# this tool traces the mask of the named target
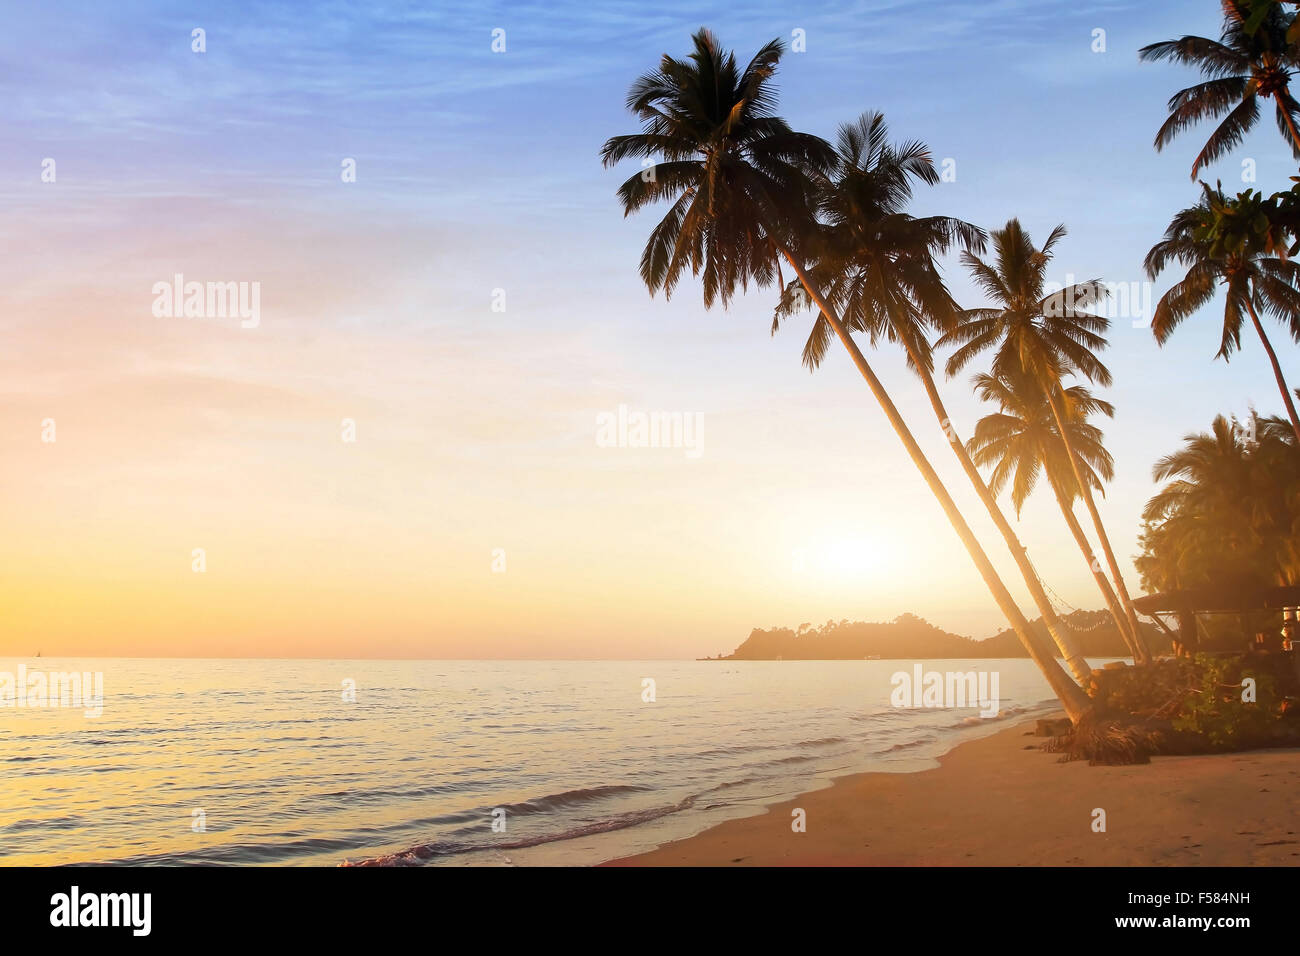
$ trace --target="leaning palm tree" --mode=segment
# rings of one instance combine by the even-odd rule
[[[1273,99],[1278,128],[1289,141],[1295,156],[1300,157],[1300,132],[1296,131],[1300,105],[1290,94],[1289,81],[1300,64],[1295,47],[1286,38],[1296,15],[1276,3],[1248,29],[1249,12],[1240,0],[1222,0],[1224,19],[1219,41],[1192,35],[1148,45],[1138,52],[1142,60],[1152,61],[1167,60],[1198,68],[1206,81],[1178,92],[1168,102],[1169,115],[1155,138],[1156,149],[1162,149],[1179,133],[1207,118],[1222,119],[1194,160],[1190,177],[1195,180],[1201,167],[1221,157],[1238,145],[1260,118],[1260,98]]]
[[[981,399],[998,405],[999,411],[979,419],[969,444],[970,456],[981,466],[991,469],[989,484],[995,493],[1008,488],[1018,517],[1040,476],[1044,477],[1110,611],[1119,634],[1138,663],[1148,658],[1145,645],[1130,638],[1123,608],[1097,560],[1088,539],[1075,514],[1073,502],[1079,495],[1050,403],[1036,381],[1025,375],[997,377],[981,373],[974,378],[974,389]],[[1067,410],[1066,427],[1086,482],[1099,491],[1113,476],[1113,458],[1103,445],[1101,430],[1086,421],[1089,416],[1099,413],[1112,418],[1113,405],[1096,397],[1085,387],[1077,384],[1061,392],[1057,401]]]
[[[1064,422],[1067,413],[1059,400],[1064,376],[1076,373],[1104,386],[1111,384],[1110,372],[1094,353],[1105,347],[1109,319],[1086,310],[1107,294],[1102,282],[1095,280],[1070,286],[1045,296],[1045,273],[1055,244],[1067,234],[1064,225],[1057,225],[1040,250],[1035,247],[1017,219],[1010,220],[1004,228],[993,233],[995,264],[990,265],[973,253],[964,252],[962,258],[976,282],[996,306],[961,311],[957,325],[940,339],[938,345],[958,345],[946,364],[947,375],[953,376],[984,350],[995,349],[991,371],[998,378],[1026,373],[1038,384],[1052,410],[1077,487],[1092,520],[1125,614],[1130,638],[1135,646],[1142,647],[1141,629],[1106,530]]]
[[[779,261],[788,263],[847,351],[955,529],[1001,610],[1076,725],[1093,714],[1091,700],[1042,646],[847,328],[805,270],[802,237],[813,214],[809,175],[825,175],[833,163],[833,151],[822,139],[795,132],[774,112],[776,93],[771,81],[784,48],[778,40],[767,44],[743,69],[706,29],[693,35],[694,50],[685,61],[664,55],[658,69],[637,79],[627,96],[628,109],[642,121],[642,132],[609,138],[601,152],[607,167],[627,158],[664,159],[655,166],[632,175],[617,191],[626,216],[659,200],[670,203],[667,214],[653,229],[641,259],[641,275],[652,295],[661,289],[667,297],[687,267],[702,278],[705,305],[727,301],[751,283],[761,287],[779,278]]]
[[[1162,345],[1182,321],[1210,302],[1221,285],[1226,298],[1219,350],[1214,357],[1228,361],[1233,351],[1240,348],[1243,319],[1247,314],[1267,354],[1296,438],[1300,441],[1300,418],[1275,352],[1260,320],[1261,311],[1279,320],[1294,340],[1300,341],[1300,267],[1295,260],[1286,260],[1269,255],[1276,240],[1265,229],[1243,228],[1224,234],[1222,223],[1242,218],[1244,208],[1253,208],[1258,199],[1251,193],[1232,199],[1202,183],[1203,195],[1197,205],[1177,212],[1161,241],[1149,251],[1144,264],[1149,277],[1154,280],[1172,260],[1186,267],[1188,273],[1159,300],[1151,322],[1156,341]]]
[[[835,162],[829,176],[814,178],[820,218],[807,245],[815,259],[807,270],[850,330],[867,334],[873,345],[882,338],[904,347],[909,365],[922,382],[936,418],[973,487],[1007,545],[1050,634],[1079,683],[1089,680],[1091,669],[1068,628],[1061,622],[1024,548],[964,447],[935,383],[930,333],[951,326],[958,310],[933,260],[955,244],[982,252],[986,240],[983,231],[960,220],[942,216],[915,218],[904,212],[916,182],[934,185],[940,180],[927,147],[917,141],[891,145],[883,115],[873,112],[839,128]],[[803,352],[803,361],[811,370],[820,364],[830,344],[832,329],[824,317],[816,318]],[[800,285],[792,281],[775,312],[773,333],[784,317],[810,304]]]

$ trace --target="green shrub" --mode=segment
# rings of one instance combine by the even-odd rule
[[[1185,697],[1179,712],[1172,721],[1176,730],[1192,732],[1202,737],[1215,749],[1236,749],[1265,740],[1279,715],[1279,701],[1273,677],[1263,668],[1253,668],[1249,661],[1238,658],[1220,658],[1198,655],[1192,663],[1199,678],[1192,693]],[[1248,677],[1255,679],[1254,701],[1244,701],[1243,680]]]
[[[1180,710],[1182,702],[1200,682],[1197,666],[1188,659],[1162,659],[1144,667],[1126,667],[1121,669],[1093,671],[1087,690],[1104,711],[1144,717],[1169,717]]]

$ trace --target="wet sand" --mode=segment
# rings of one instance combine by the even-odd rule
[[[944,866],[978,865],[1007,866],[1073,865],[1090,866],[1300,865],[1300,750],[1267,750],[1225,755],[1154,757],[1149,765],[1092,768],[1084,762],[1059,763],[1059,755],[1040,752],[1031,721],[961,745],[939,759],[940,767],[913,773],[864,773],[838,779],[831,787],[771,806],[761,815],[725,822],[700,834],[607,865],[775,866],[854,865]],[[792,830],[794,808],[806,811],[806,833]],[[1094,810],[1105,811],[1105,832],[1094,832]]]

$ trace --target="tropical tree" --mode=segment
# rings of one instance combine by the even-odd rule
[[[1219,41],[1191,35],[1142,47],[1139,58],[1149,61],[1166,60],[1198,68],[1205,81],[1176,93],[1168,102],[1169,115],[1155,137],[1156,149],[1163,149],[1176,135],[1208,118],[1221,120],[1192,164],[1191,178],[1195,180],[1201,167],[1225,155],[1239,143],[1260,118],[1260,98],[1273,100],[1278,128],[1289,141],[1294,155],[1300,158],[1300,132],[1296,129],[1300,105],[1290,94],[1289,81],[1300,64],[1296,49],[1286,38],[1297,14],[1275,4],[1258,13],[1241,0],[1223,0],[1223,24]]]
[[[979,466],[991,469],[989,485],[996,494],[1008,488],[1017,515],[1042,476],[1052,490],[1068,527],[1087,564],[1114,620],[1118,632],[1138,662],[1146,658],[1145,646],[1132,642],[1123,610],[1075,514],[1073,501],[1080,496],[1048,398],[1035,380],[1026,375],[996,377],[982,373],[973,378],[974,389],[982,400],[996,404],[1000,410],[981,418],[968,445],[971,457]],[[1110,403],[1093,396],[1085,386],[1075,385],[1063,390],[1057,400],[1066,411],[1065,422],[1085,480],[1097,491],[1113,476],[1113,458],[1103,445],[1101,430],[1086,420],[1097,412],[1111,418],[1115,411]]]
[[[1215,357],[1228,361],[1232,353],[1240,348],[1243,319],[1248,316],[1267,354],[1295,435],[1300,441],[1300,419],[1277,356],[1260,319],[1261,311],[1281,321],[1293,339],[1300,342],[1300,292],[1295,287],[1300,278],[1300,264],[1268,255],[1276,241],[1267,229],[1242,229],[1226,234],[1214,228],[1226,218],[1232,219],[1231,210],[1252,200],[1246,193],[1231,201],[1219,190],[1202,183],[1203,195],[1198,204],[1177,213],[1160,241],[1150,250],[1145,261],[1146,272],[1153,280],[1173,261],[1188,268],[1185,277],[1170,288],[1157,304],[1152,320],[1152,332],[1162,346],[1182,321],[1211,301],[1221,285],[1225,294],[1225,307],[1219,349]]]
[[[1248,35],[1254,35],[1259,29],[1263,28],[1270,12],[1269,8],[1276,6],[1300,6],[1300,0],[1241,0],[1240,6],[1245,17],[1244,30]],[[1300,41],[1300,24],[1293,20],[1286,34],[1286,41],[1293,46]]]
[[[1098,279],[1073,285],[1047,295],[1045,275],[1055,244],[1067,234],[1064,225],[1057,225],[1040,250],[1036,248],[1016,218],[993,233],[995,263],[990,265],[970,251],[961,254],[976,283],[996,305],[961,311],[956,325],[935,344],[957,346],[946,364],[947,375],[955,375],[980,353],[994,349],[991,372],[996,379],[1026,374],[1037,383],[1051,408],[1076,485],[1092,520],[1120,600],[1133,644],[1143,646],[1140,626],[1106,530],[1064,422],[1067,412],[1059,400],[1065,375],[1077,374],[1106,387],[1112,381],[1109,371],[1094,353],[1105,347],[1109,319],[1086,310],[1108,294]]]
[[[1007,545],[1050,634],[1075,678],[1082,683],[1089,679],[1091,669],[1070,632],[1058,616],[1024,548],[968,454],[935,384],[931,333],[952,327],[958,310],[933,259],[958,244],[969,250],[984,251],[984,231],[962,220],[941,216],[914,218],[905,212],[916,182],[933,185],[940,181],[927,146],[917,141],[891,144],[883,115],[871,111],[838,130],[835,163],[829,175],[814,177],[818,216],[806,245],[812,260],[807,270],[849,330],[866,334],[873,345],[883,338],[904,347],[909,366],[922,382],[936,418],[968,478]],[[828,350],[833,331],[824,316],[816,318],[804,348],[803,361],[811,370],[819,365]],[[774,333],[784,317],[810,304],[800,284],[792,281],[777,308],[772,329]]]
[[[966,548],[994,598],[1075,723],[1092,715],[1091,700],[1042,646],[852,336],[805,269],[802,241],[814,211],[810,177],[829,173],[835,153],[823,140],[793,131],[775,112],[776,94],[772,80],[784,47],[779,41],[768,42],[743,69],[706,29],[693,35],[693,50],[686,60],[663,56],[658,68],[633,82],[626,104],[643,125],[640,133],[611,137],[601,150],[606,167],[628,158],[663,160],[631,176],[617,191],[626,216],[660,200],[670,203],[667,214],[652,230],[641,259],[641,275],[652,295],[661,289],[667,297],[687,267],[702,279],[705,305],[727,304],[738,288],[762,287],[779,278],[779,261],[787,262],[848,353]]]
[[[1221,586],[1258,587],[1300,583],[1300,448],[1288,423],[1279,417],[1259,417],[1253,413],[1245,426],[1218,415],[1209,432],[1187,434],[1182,448],[1160,459],[1153,468],[1155,480],[1166,483],[1144,508],[1143,553],[1136,562],[1148,585],[1159,590]]]

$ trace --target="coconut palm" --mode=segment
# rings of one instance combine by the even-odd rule
[[[1057,225],[1041,248],[1036,248],[1016,218],[992,234],[996,262],[991,265],[969,251],[961,256],[977,284],[996,306],[961,311],[957,324],[936,343],[957,346],[946,365],[947,374],[952,377],[984,350],[995,349],[990,371],[997,379],[1026,373],[1038,384],[1052,410],[1075,482],[1098,535],[1134,646],[1142,647],[1141,629],[1126,586],[1088,482],[1084,479],[1079,458],[1070,444],[1070,433],[1064,424],[1066,413],[1059,400],[1065,375],[1077,374],[1104,386],[1110,384],[1111,374],[1095,353],[1105,347],[1109,319],[1086,310],[1108,294],[1099,279],[1076,284],[1046,295],[1045,273],[1055,245],[1067,234],[1064,225]]]
[[[1252,414],[1248,428],[1218,415],[1209,432],[1186,435],[1183,447],[1159,460],[1152,470],[1156,481],[1166,483],[1144,509],[1146,554],[1139,558],[1139,565],[1156,586],[1164,588],[1201,587],[1230,582],[1244,587],[1293,584],[1300,580],[1300,547],[1296,534],[1300,520],[1300,449],[1287,422],[1277,417],[1262,418]]]
[[[1049,402],[1037,383],[1025,375],[999,378],[982,373],[973,378],[974,389],[982,400],[996,404],[1000,411],[981,418],[968,445],[972,459],[980,466],[992,469],[988,483],[996,494],[1008,488],[1017,516],[1041,476],[1051,488],[1065,521],[1089,568],[1121,635],[1137,662],[1147,658],[1145,645],[1131,641],[1122,606],[1092,551],[1092,547],[1075,514],[1073,504],[1079,494]],[[1074,385],[1061,392],[1058,401],[1067,412],[1065,419],[1071,445],[1079,458],[1084,479],[1097,491],[1113,476],[1113,459],[1102,443],[1102,431],[1086,420],[1095,413],[1113,417],[1113,405],[1092,395],[1084,385]]]
[[[1182,321],[1211,301],[1221,285],[1225,294],[1225,307],[1219,349],[1215,357],[1227,361],[1240,344],[1244,316],[1248,316],[1267,354],[1296,438],[1300,441],[1300,418],[1275,352],[1260,319],[1261,312],[1280,320],[1293,339],[1300,342],[1300,292],[1295,287],[1300,278],[1300,264],[1267,254],[1277,241],[1268,230],[1239,229],[1226,236],[1217,225],[1241,216],[1233,211],[1256,202],[1248,193],[1230,200],[1221,191],[1202,184],[1203,196],[1196,205],[1176,213],[1162,240],[1151,249],[1145,260],[1146,271],[1153,280],[1174,260],[1187,268],[1187,274],[1158,301],[1152,320],[1152,330],[1158,343],[1163,345]]]
[[[985,234],[967,222],[943,216],[915,218],[904,212],[916,182],[935,184],[940,181],[928,149],[918,141],[890,144],[886,122],[880,113],[865,113],[854,123],[841,126],[836,143],[836,160],[829,176],[815,178],[820,218],[808,247],[815,259],[808,271],[850,330],[865,333],[873,344],[883,338],[903,346],[911,369],[920,377],[937,420],[972,485],[1008,546],[1049,632],[1077,681],[1086,682],[1091,670],[1072,635],[1059,618],[1025,550],[962,443],[934,381],[930,333],[952,325],[957,309],[933,259],[955,245],[983,251]],[[824,317],[816,318],[804,349],[804,362],[811,370],[821,362],[830,344],[832,329]],[[775,313],[773,332],[784,317],[808,304],[801,286],[792,282]]]
[[[642,132],[610,138],[601,151],[607,167],[629,157],[664,161],[632,175],[617,191],[626,216],[658,200],[670,203],[667,214],[652,231],[641,260],[641,275],[652,294],[661,289],[667,296],[687,267],[702,279],[705,304],[727,303],[738,287],[763,286],[777,278],[780,259],[788,263],[851,357],[972,558],[994,598],[1072,719],[1078,723],[1092,714],[1091,700],[1041,645],[854,339],[804,268],[801,236],[807,234],[813,208],[809,176],[825,175],[833,164],[834,152],[822,139],[795,132],[774,113],[776,97],[772,79],[784,47],[778,40],[768,44],[742,69],[707,29],[694,34],[692,54],[684,60],[664,55],[658,68],[635,81],[627,97],[628,109],[642,122]]]
[[[1176,93],[1168,102],[1169,115],[1155,137],[1156,149],[1161,149],[1177,135],[1208,117],[1221,120],[1194,160],[1190,177],[1195,180],[1201,167],[1216,160],[1238,145],[1260,118],[1260,98],[1273,100],[1278,128],[1288,140],[1295,156],[1300,157],[1300,132],[1296,131],[1300,105],[1290,94],[1289,81],[1300,64],[1295,48],[1286,37],[1297,14],[1275,4],[1248,29],[1249,9],[1241,0],[1223,0],[1223,24],[1219,41],[1193,35],[1149,45],[1138,51],[1141,59],[1149,61],[1166,60],[1198,68],[1205,81]]]

